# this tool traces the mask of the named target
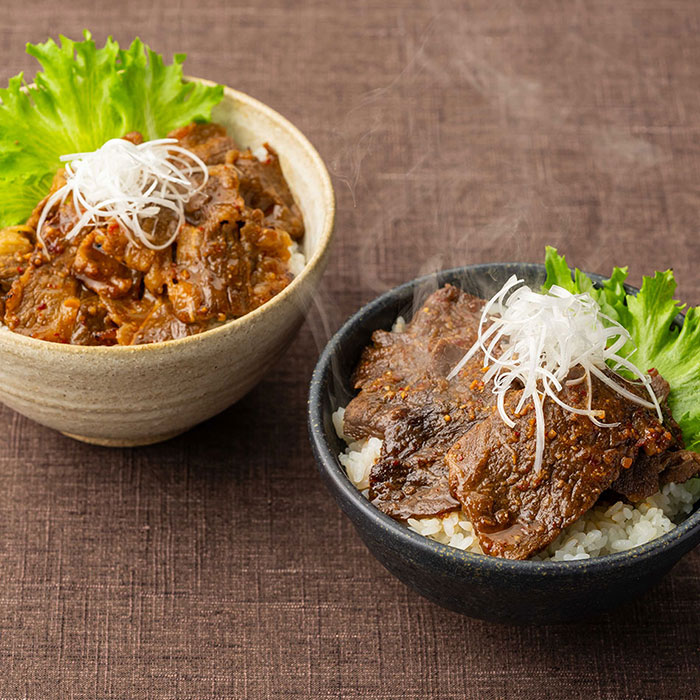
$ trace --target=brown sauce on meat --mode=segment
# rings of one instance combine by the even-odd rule
[[[37,244],[35,229],[46,200],[40,202],[25,226],[0,230],[0,319],[14,332],[50,341],[86,345],[144,344],[180,338],[201,332],[244,315],[270,300],[291,282],[289,245],[304,236],[304,221],[283,174],[275,151],[267,145],[267,156],[261,161],[248,150],[239,150],[221,125],[192,123],[169,134],[204,161],[210,174],[206,186],[186,204],[186,220],[172,245],[158,252],[133,241],[115,220],[107,220],[98,228],[86,229],[69,241],[64,237],[80,217],[69,201],[52,209],[42,230],[46,251]],[[177,222],[162,213],[150,223],[157,235],[166,235]],[[52,193],[66,183],[61,170],[53,181]],[[143,142],[140,133],[130,133],[124,137],[136,144]]]
[[[567,527],[592,507],[602,493],[612,485],[622,472],[630,468],[640,452],[656,454],[665,452],[674,440],[671,433],[659,423],[653,412],[620,396],[595,377],[592,383],[592,406],[605,412],[605,422],[619,424],[608,428],[599,428],[587,418],[567,411],[550,400],[544,400],[546,438],[542,468],[537,472],[534,468],[535,455],[534,412],[529,404],[515,421],[515,428],[508,427],[498,414],[493,414],[463,436],[450,448],[446,459],[449,469],[451,490],[463,506],[474,527],[484,552],[507,558],[524,559],[545,548]],[[585,408],[588,388],[583,384],[564,387],[560,393],[561,400],[575,408]],[[512,391],[505,400],[507,414],[513,416],[521,391]]]
[[[642,500],[670,481],[680,483],[700,472],[700,454],[684,451],[681,434],[666,405],[668,386],[654,370],[649,373],[664,414],[663,425],[653,411],[622,397],[596,378],[592,383],[592,407],[605,412],[605,422],[620,424],[613,427],[598,427],[586,417],[566,411],[550,400],[544,402],[546,441],[542,468],[535,474],[535,416],[530,405],[515,417],[514,410],[522,391],[515,389],[506,396],[506,412],[515,418],[516,428],[508,428],[496,411],[494,394],[483,383],[482,358],[477,354],[451,381],[446,376],[475,341],[484,301],[448,285],[429,296],[403,332],[375,331],[353,375],[358,395],[346,406],[343,432],[354,441],[374,436],[384,440],[379,458],[371,469],[369,498],[376,507],[402,522],[412,517],[438,516],[461,507],[472,523],[483,550],[490,555],[518,559],[527,558],[547,547],[563,529],[587,512],[607,490],[634,502]],[[587,407],[587,388],[584,382],[563,387],[561,400],[575,407]],[[631,383],[628,390],[639,393],[641,389]]]

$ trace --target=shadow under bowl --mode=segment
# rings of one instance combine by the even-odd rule
[[[337,457],[346,447],[333,428],[332,415],[336,408],[346,406],[354,394],[350,381],[350,376],[374,330],[391,328],[397,316],[411,317],[412,311],[433,291],[448,282],[480,297],[490,298],[513,273],[532,286],[539,286],[545,278],[543,265],[515,263],[494,263],[454,269],[411,281],[387,292],[365,306],[346,322],[324,349],[312,377],[309,400],[309,423],[310,437],[318,469],[326,485],[372,554],[397,578],[430,600],[446,608],[475,618],[506,623],[543,624],[566,622],[589,617],[611,609],[641,594],[655,584],[688,552],[700,542],[700,511],[698,507],[672,531],[646,544],[621,553],[583,560],[557,562],[515,561],[465,552],[419,535],[375,508],[349,481]],[[601,276],[590,275],[598,283]]]

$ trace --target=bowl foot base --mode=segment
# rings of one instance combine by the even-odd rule
[[[107,447],[133,447],[149,445],[165,441],[175,437],[187,431],[185,430],[179,430],[152,436],[133,439],[125,438],[104,438],[85,436],[62,432],[62,434],[70,438],[89,444]]]

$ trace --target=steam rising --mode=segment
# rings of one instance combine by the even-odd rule
[[[397,15],[395,24],[373,29],[372,40],[385,42],[381,62],[369,65],[358,59],[357,71],[338,96],[346,111],[332,128],[325,155],[337,185],[338,211],[335,259],[340,278],[332,288],[357,291],[339,299],[328,294],[318,303],[326,305],[327,326],[335,328],[362,303],[396,285],[422,275],[435,275],[415,291],[414,310],[438,286],[437,275],[441,270],[487,261],[539,261],[546,243],[570,250],[581,268],[595,270],[609,257],[613,240],[607,233],[623,225],[620,196],[665,157],[657,142],[642,131],[631,132],[608,114],[604,122],[591,119],[590,89],[573,89],[565,68],[573,61],[596,74],[611,64],[635,86],[650,79],[651,73],[640,74],[635,60],[621,60],[587,39],[574,22],[548,42],[546,50],[555,57],[550,68],[523,52],[522,36],[533,20],[532,14],[508,3],[498,3],[486,13],[435,2]],[[625,263],[625,240],[615,239],[616,263]],[[489,288],[473,291],[489,297],[503,280]],[[320,327],[319,346],[328,341]],[[576,170],[585,159],[588,169]]]

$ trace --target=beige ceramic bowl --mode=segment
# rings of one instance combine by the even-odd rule
[[[314,147],[292,124],[261,102],[226,87],[224,99],[213,112],[213,120],[224,124],[236,142],[255,149],[267,141],[278,151],[282,168],[303,214],[306,228],[303,247],[308,263],[295,280],[277,296],[248,315],[201,334],[182,339],[139,346],[87,347],[57,344],[26,337],[0,327],[0,400],[21,414],[82,441],[109,446],[137,446],[165,440],[224,410],[247,393],[280,358],[301,325],[326,264],[335,211],[334,196],[328,172]]]

